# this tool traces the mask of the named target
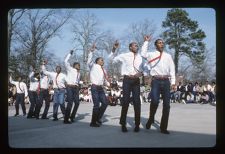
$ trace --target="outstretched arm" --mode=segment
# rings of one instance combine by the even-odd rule
[[[47,63],[47,61],[43,61],[42,65],[41,66],[41,72],[42,70],[44,74],[49,76],[49,77],[53,79],[55,74],[55,72],[51,72],[47,71],[45,66]]]
[[[91,68],[93,65],[94,64],[93,59],[93,52],[90,52],[88,55],[87,65],[88,65],[90,69],[91,69]]]
[[[23,89],[24,87],[25,99],[28,95],[28,90],[26,84],[24,82],[24,86]]]
[[[72,55],[74,51],[72,49],[70,52],[66,57],[64,61],[66,68],[67,69],[71,69],[73,67],[71,67],[69,62],[68,61],[71,56]]]
[[[148,58],[148,53],[147,53],[149,41],[151,40],[151,36],[146,35],[145,37],[144,35],[144,42],[141,49],[141,56],[146,59]]]
[[[174,86],[175,84],[175,66],[173,60],[171,56],[169,56],[170,65],[169,65],[171,80],[171,85]]]
[[[12,84],[16,85],[17,82],[12,80],[11,74],[9,77],[9,82]]]
[[[91,70],[91,66],[92,67],[94,63],[93,58],[93,53],[96,48],[96,47],[95,43],[94,43],[91,48],[90,50],[89,48],[90,51],[88,55],[87,65],[88,65]]]
[[[113,46],[113,47],[112,51],[108,57],[111,61],[112,60],[113,63],[120,62],[118,61],[123,61],[123,59],[121,55],[115,56],[116,51],[119,47],[119,43],[118,40],[116,40]]]

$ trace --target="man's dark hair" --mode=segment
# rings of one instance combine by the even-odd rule
[[[134,42],[133,42],[129,44],[129,50],[130,48]]]
[[[97,57],[99,58],[96,58],[95,62],[97,65],[97,63],[101,58],[102,60],[102,57]]]
[[[157,39],[154,44],[156,47],[157,42],[161,40],[164,41],[161,39]]]
[[[74,68],[75,66],[76,65],[80,65],[80,63],[78,62],[74,62],[73,65]]]
[[[138,44],[135,42],[131,42],[129,45],[129,49],[130,51],[130,47],[134,44]]]

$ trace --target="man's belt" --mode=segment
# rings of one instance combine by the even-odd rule
[[[124,78],[133,80],[138,79],[140,78],[138,77],[137,77],[134,75],[124,75]]]
[[[77,85],[76,85],[67,84],[67,87],[78,88],[80,87]]]
[[[101,87],[103,87],[103,85],[100,85],[92,84],[92,86]]]
[[[47,90],[49,89],[41,88],[39,89],[42,91]]]
[[[64,90],[66,88],[54,88],[54,90]]]
[[[156,75],[152,77],[153,79],[164,80],[168,80],[170,76],[168,75]]]

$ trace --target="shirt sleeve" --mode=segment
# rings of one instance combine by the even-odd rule
[[[52,79],[53,79],[55,74],[56,73],[52,72],[47,71],[45,65],[41,65],[41,69],[45,75],[47,75]]]
[[[121,54],[117,56],[115,56],[115,53],[111,52],[109,56],[108,57],[110,61],[111,59],[113,63],[119,62],[119,61],[123,62],[124,61],[123,56],[122,54]]]
[[[30,81],[33,82],[37,81],[38,80],[34,78],[34,71],[32,71],[29,75]]]
[[[24,86],[25,97],[29,96],[28,95],[28,92],[26,84],[24,82],[23,86],[24,84],[23,88]]]
[[[29,78],[32,78],[34,75],[34,71],[33,71],[29,74]]]
[[[146,41],[145,41],[142,46],[141,51],[141,56],[146,59],[149,58],[149,53],[147,52],[148,48],[148,43],[150,42]]]
[[[87,65],[88,65],[90,69],[91,69],[91,68],[93,65],[94,64],[93,59],[93,52],[90,52],[88,55]]]
[[[73,68],[71,67],[69,62],[68,61],[71,56],[70,52],[66,57],[64,61],[66,69],[69,70]]]
[[[169,56],[169,67],[171,79],[171,84],[175,84],[175,66],[172,58],[170,54]]]
[[[16,85],[17,82],[12,80],[12,77],[10,75],[9,79],[10,83]]]

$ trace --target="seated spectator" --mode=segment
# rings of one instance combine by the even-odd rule
[[[110,106],[113,106],[113,98],[111,92],[109,92],[107,96],[107,100],[108,100]]]
[[[201,94],[200,103],[203,104],[207,104],[209,101],[209,97],[207,93],[207,91],[204,91],[202,95]]]

